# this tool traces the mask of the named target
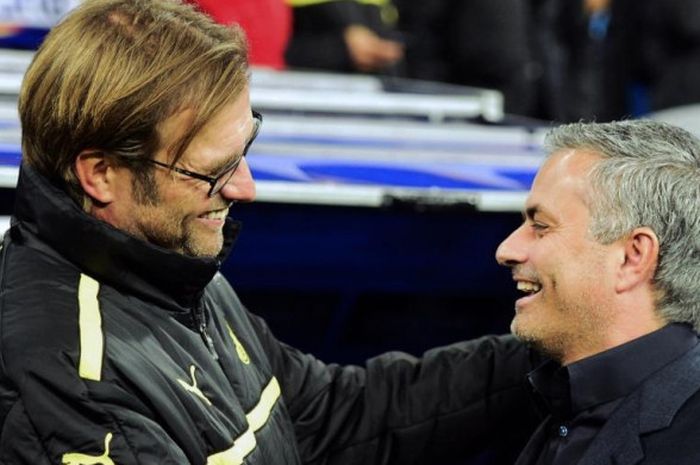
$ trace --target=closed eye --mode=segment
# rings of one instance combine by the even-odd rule
[[[211,171],[211,177],[216,178],[226,173],[239,164],[243,156],[237,155],[230,160],[216,168]]]
[[[533,222],[529,225],[537,236],[541,236],[546,233],[549,228],[549,225],[542,223],[537,222]]]

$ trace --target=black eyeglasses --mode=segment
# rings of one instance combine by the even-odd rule
[[[216,177],[213,177],[197,173],[170,165],[153,159],[144,159],[144,161],[163,167],[167,168],[177,173],[209,183],[210,187],[207,195],[211,197],[218,193],[230,180],[236,171],[242,160],[247,154],[249,149],[259,132],[262,124],[263,118],[261,114],[253,110],[252,115],[254,121],[254,125],[252,133],[243,150],[242,155],[238,157],[225,167],[221,171]]]

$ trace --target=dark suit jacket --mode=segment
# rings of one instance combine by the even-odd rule
[[[622,402],[597,435],[584,455],[576,465],[700,465],[700,344],[696,346],[684,355],[650,377]],[[517,461],[515,465],[529,465],[534,464],[546,436],[544,425],[548,422],[548,417],[534,434]]]

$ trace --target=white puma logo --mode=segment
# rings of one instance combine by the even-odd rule
[[[109,447],[112,437],[112,433],[107,433],[104,443],[105,452],[101,456],[96,456],[80,453],[67,453],[62,456],[62,463],[65,465],[115,465],[111,458],[109,456]]]
[[[212,404],[210,400],[204,395],[202,391],[198,388],[197,383],[195,376],[195,370],[197,368],[193,365],[191,365],[190,370],[190,374],[192,379],[192,383],[191,385],[184,381],[180,379],[177,380],[183,387],[186,390],[197,396],[207,403],[210,407]]]

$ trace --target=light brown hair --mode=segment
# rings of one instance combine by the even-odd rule
[[[194,110],[194,117],[189,130],[181,139],[169,145],[172,164],[179,159],[198,130],[224,106],[237,98],[248,83],[248,56],[245,36],[239,28],[219,25],[180,0],[86,0],[51,31],[37,52],[22,84],[19,101],[19,112],[22,125],[22,146],[24,161],[53,181],[63,185],[76,201],[81,202],[83,194],[73,170],[74,161],[81,150],[94,149],[128,160],[151,158],[162,143],[158,138],[158,125],[177,112],[186,108]]]

